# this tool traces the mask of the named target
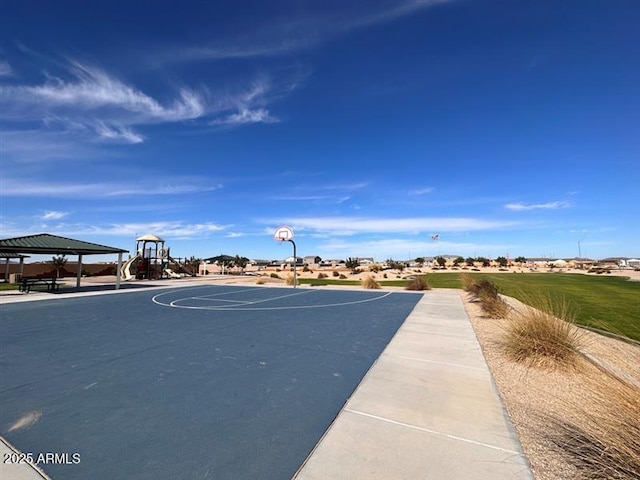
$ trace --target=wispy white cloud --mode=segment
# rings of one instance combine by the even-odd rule
[[[78,133],[89,138],[97,138],[99,140],[114,143],[135,144],[144,142],[144,137],[127,127],[114,122],[107,122],[102,120],[90,119],[82,119],[74,120],[68,117],[64,117],[56,115],[46,114],[42,120],[44,125],[51,130],[56,131]]]
[[[186,88],[180,89],[176,98],[167,105],[163,105],[151,97],[131,86],[127,85],[99,69],[76,62],[72,62],[70,72],[73,80],[69,81],[56,77],[50,77],[44,84],[35,86],[18,85],[0,86],[0,93],[8,95],[9,101],[31,107],[71,107],[85,110],[116,109],[140,115],[140,121],[177,121],[197,118],[203,115],[205,110],[202,96],[193,90]]]
[[[44,211],[42,214],[37,217],[38,218],[45,221],[50,220],[56,220],[61,219],[67,216],[69,212],[55,211]]]
[[[279,123],[280,119],[271,113],[266,106],[289,92],[294,88],[290,82],[282,81],[273,82],[264,74],[245,83],[238,81],[238,87],[211,92],[207,87],[192,88],[182,87],[169,93],[170,99],[162,102],[132,85],[124,82],[100,68],[75,61],[67,61],[68,68],[57,76],[48,75],[42,84],[0,84],[0,107],[6,120],[16,120],[14,129],[19,125],[29,125],[32,131],[34,123],[39,122],[46,128],[41,132],[61,132],[76,141],[75,148],[97,140],[110,143],[137,144],[144,142],[147,138],[140,131],[144,126],[165,123],[180,123],[187,126],[209,124],[223,126],[240,126],[257,123],[268,124]],[[5,146],[5,151],[13,155],[11,145]],[[31,143],[37,144],[43,137],[39,135]],[[69,151],[74,152],[74,143],[67,145]]]
[[[552,210],[559,209],[568,208],[572,206],[570,202],[562,201],[550,201],[552,202],[540,203],[536,204],[514,203],[505,204],[505,208],[509,210],[516,211],[544,210]]]
[[[39,233],[43,231],[54,234],[72,237],[77,236],[93,236],[134,237],[143,233],[151,232],[166,239],[175,238],[185,239],[194,238],[205,238],[213,234],[224,231],[228,226],[210,222],[196,223],[191,223],[180,221],[163,221],[159,222],[119,223],[95,224],[73,223],[43,223],[27,226],[22,225],[18,227],[10,224],[2,224],[3,233],[8,236],[18,236]]]
[[[273,200],[286,201],[300,201],[323,202],[328,202],[338,204],[343,203],[347,201],[352,197],[346,196],[322,195],[294,195],[290,195],[278,196],[272,197]]]
[[[215,119],[209,123],[212,125],[222,125],[233,126],[257,123],[264,123],[268,124],[277,123],[280,121],[277,117],[271,115],[269,111],[263,108],[251,110],[252,109],[242,108],[239,112],[231,114],[221,119]]]
[[[133,144],[141,143],[144,141],[144,137],[136,133],[132,130],[123,126],[110,126],[102,122],[97,122],[95,125],[96,132],[101,139],[122,143]]]
[[[518,224],[516,222],[456,217],[428,217],[394,218],[337,217],[293,217],[276,220],[270,220],[265,223],[278,224],[282,223],[290,225],[297,230],[313,233],[329,234],[341,236],[348,236],[358,234],[379,234],[414,235],[420,233],[439,231],[444,232],[454,232],[501,229],[508,228]]]
[[[5,178],[3,182],[3,187],[0,195],[4,197],[39,197],[62,198],[108,198],[159,195],[171,195],[192,194],[200,192],[212,191],[222,188],[222,184],[214,183],[208,184],[202,180],[180,179],[167,180],[163,179],[150,179],[143,182],[133,182],[126,181],[122,182],[86,183],[31,181],[12,178]]]
[[[431,193],[435,190],[433,187],[423,187],[425,188],[420,188],[409,191],[410,196],[411,195],[423,195]]]
[[[0,77],[5,76],[11,76],[13,73],[11,68],[8,62],[4,61],[0,61]]]
[[[359,29],[390,22],[440,4],[449,3],[453,0],[394,0],[367,5],[367,8],[351,7],[345,2],[332,11],[323,5],[322,11],[305,11],[303,15],[296,17],[288,16],[288,20],[257,29],[251,34],[225,41],[220,39],[207,45],[176,49],[168,53],[164,61],[220,60],[235,58],[271,57],[286,55],[318,46]]]

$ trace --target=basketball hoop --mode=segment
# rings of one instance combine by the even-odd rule
[[[293,282],[293,287],[296,288],[297,284],[297,279],[296,266],[297,260],[296,245],[293,239],[293,231],[290,227],[286,226],[281,226],[275,231],[274,236],[274,240],[281,242],[289,241],[293,246]]]
[[[286,226],[281,226],[275,231],[274,235],[274,239],[277,241],[289,241],[293,239],[293,231],[290,227]]]

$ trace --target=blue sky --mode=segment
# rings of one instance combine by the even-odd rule
[[[273,241],[272,234],[280,224],[293,227],[299,254],[335,258],[357,256],[402,259],[433,255],[563,257],[583,256],[640,256],[640,4],[636,1],[354,0],[93,2],[28,0],[3,4],[0,30],[0,238],[47,232],[133,250],[136,234],[153,233],[164,237],[174,256],[238,254],[253,258],[285,258],[291,246]]]

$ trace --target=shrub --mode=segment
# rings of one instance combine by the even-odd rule
[[[575,314],[564,299],[558,302],[548,296],[534,299],[527,299],[528,304],[510,313],[505,328],[505,334],[502,344],[506,355],[516,362],[540,368],[564,368],[575,367],[581,356],[580,351],[585,335],[584,331],[573,324]]]
[[[285,280],[286,285],[292,286],[296,285],[294,276],[292,275],[288,275]]]
[[[460,278],[462,286],[462,287],[465,291],[470,292],[472,287],[475,282],[474,278],[471,274],[467,273],[464,273],[460,275]]]
[[[366,276],[362,279],[361,284],[362,288],[370,289],[378,289],[380,288],[380,284],[371,276]]]
[[[305,264],[303,267],[302,271],[304,272],[308,272],[310,271],[308,265]]]
[[[323,279],[328,277],[328,275],[324,273],[320,272],[319,272],[317,276],[318,279]]]
[[[276,273],[271,273],[270,276],[270,278],[280,279],[280,276]]]
[[[384,279],[388,278],[387,273],[383,273],[383,278],[386,278]]]
[[[478,280],[474,280],[470,286],[468,291],[473,294],[480,299],[484,297],[498,297],[498,288],[495,284],[488,280],[484,279],[480,279]]]
[[[348,278],[343,274],[340,274],[339,277],[339,279],[344,279]]]
[[[480,301],[483,311],[491,318],[502,319],[507,317],[509,313],[509,308],[507,304],[498,296],[494,297],[484,297],[480,299]]]
[[[261,277],[259,277],[257,278],[255,283],[259,285],[265,284],[265,279]]]
[[[550,438],[569,456],[569,460],[584,473],[586,478],[601,479],[640,479],[640,401],[640,387],[636,384],[628,383],[612,375],[605,373],[603,375],[585,376],[584,382],[587,400],[567,400],[568,411],[576,412],[576,416],[555,419],[554,423],[555,429]]]
[[[407,282],[406,290],[412,290],[419,291],[430,290],[431,288],[427,280],[426,276],[417,276]]]
[[[341,274],[337,271],[336,270],[332,271],[332,276],[335,277],[339,277],[340,275]]]
[[[498,293],[498,287],[493,283],[485,279],[474,280],[469,274],[462,274],[461,279],[463,283],[463,288],[474,296],[480,303],[484,312],[491,318],[506,318],[509,311],[508,305],[501,299]]]

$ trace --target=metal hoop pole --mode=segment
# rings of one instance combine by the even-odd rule
[[[297,260],[296,245],[294,241],[290,239],[286,241],[288,241],[293,244],[293,268],[294,288],[296,288],[297,284],[297,273],[296,268]]]

